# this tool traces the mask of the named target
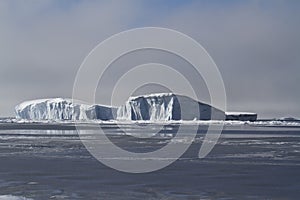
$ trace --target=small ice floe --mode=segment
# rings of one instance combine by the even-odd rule
[[[0,195],[0,200],[33,200],[33,199],[20,196],[6,195]]]
[[[37,182],[31,181],[33,182],[29,182],[26,184],[31,185],[37,185],[39,183]]]

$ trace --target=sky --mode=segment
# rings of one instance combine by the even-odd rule
[[[183,1],[176,0],[164,1],[155,0],[151,1],[129,1],[125,0],[115,1],[45,0],[41,1],[35,0],[0,0],[0,116],[14,116],[14,106],[23,101],[33,99],[55,97],[71,97],[75,76],[84,59],[93,48],[102,41],[111,36],[125,30],[142,27],[164,27],[179,31],[193,38],[205,48],[217,65],[222,75],[226,90],[228,111],[248,111],[258,113],[260,118],[287,117],[293,117],[300,118],[300,94],[298,86],[300,85],[300,2],[288,0],[212,1],[191,0]],[[116,67],[129,65],[136,62],[141,63],[152,59],[172,65],[178,65],[183,71],[187,68],[185,63],[162,53],[145,51],[114,63]],[[99,103],[106,103],[107,99],[104,94],[98,94]],[[202,101],[208,101],[205,94]],[[205,87],[199,86],[201,90],[205,91]]]

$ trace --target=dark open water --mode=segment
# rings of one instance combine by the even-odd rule
[[[107,167],[92,157],[82,144],[73,126],[45,125],[34,124],[28,125],[1,124],[0,129],[0,199],[151,199],[300,199],[300,127],[263,127],[246,125],[232,126],[227,126],[213,151],[204,159],[197,158],[198,152],[202,142],[206,127],[201,127],[195,140],[187,152],[173,164],[161,170],[145,174],[131,174],[119,172]],[[143,152],[159,148],[167,144],[176,131],[176,126],[169,126],[158,136],[146,139],[140,139],[125,135],[114,125],[107,125],[106,128],[110,135],[110,139],[124,149],[135,152]],[[186,125],[185,129],[188,135],[190,125]],[[177,142],[186,142],[185,138],[180,138]],[[149,130],[155,128],[152,124]],[[130,124],[128,128],[130,132]]]

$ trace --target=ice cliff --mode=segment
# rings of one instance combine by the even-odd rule
[[[145,95],[134,97],[130,97],[128,101],[122,106],[118,108],[117,115],[117,120],[149,120],[153,121],[174,120],[208,120],[212,119],[219,120],[225,119],[225,113],[207,104],[202,103],[195,100],[186,96],[171,94],[173,93],[165,93],[161,94],[157,94]]]
[[[89,105],[77,102],[75,103],[70,99],[56,98],[51,99],[43,99],[28,101],[22,103],[16,106],[15,109],[16,117],[20,119],[37,120],[94,120],[92,119],[109,120],[113,119],[117,112],[117,108],[107,106],[99,105]]]

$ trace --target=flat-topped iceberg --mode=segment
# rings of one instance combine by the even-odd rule
[[[170,93],[161,93],[157,94],[143,95],[129,98],[124,105],[117,107],[108,106],[95,104],[91,105],[70,99],[57,98],[47,99],[41,99],[23,102],[15,107],[16,119],[23,119],[36,121],[47,120],[53,120],[57,121],[62,120],[111,120],[134,121],[138,120],[155,121],[184,120],[230,120],[253,121],[257,119],[257,114],[253,113],[226,113],[223,111],[207,104],[199,102],[189,97],[181,95],[177,95]]]
[[[230,120],[245,121],[256,121],[257,119],[257,115],[256,113],[242,112],[228,112],[224,113],[226,114],[226,120]]]
[[[225,114],[224,112],[209,105],[197,101],[189,97],[181,95],[177,95],[170,93],[163,93],[159,94],[143,95],[134,97],[130,97],[126,103],[118,109],[117,114],[117,120],[148,120],[155,121],[178,120],[208,120],[212,119],[217,120],[225,120]]]
[[[15,109],[16,116],[18,119],[39,120],[92,120],[96,119],[105,120],[109,120],[113,119],[116,114],[117,108],[107,106],[99,105],[89,105],[79,102],[75,102],[70,99],[56,98],[50,99],[41,99],[29,101],[26,101],[16,106]]]

